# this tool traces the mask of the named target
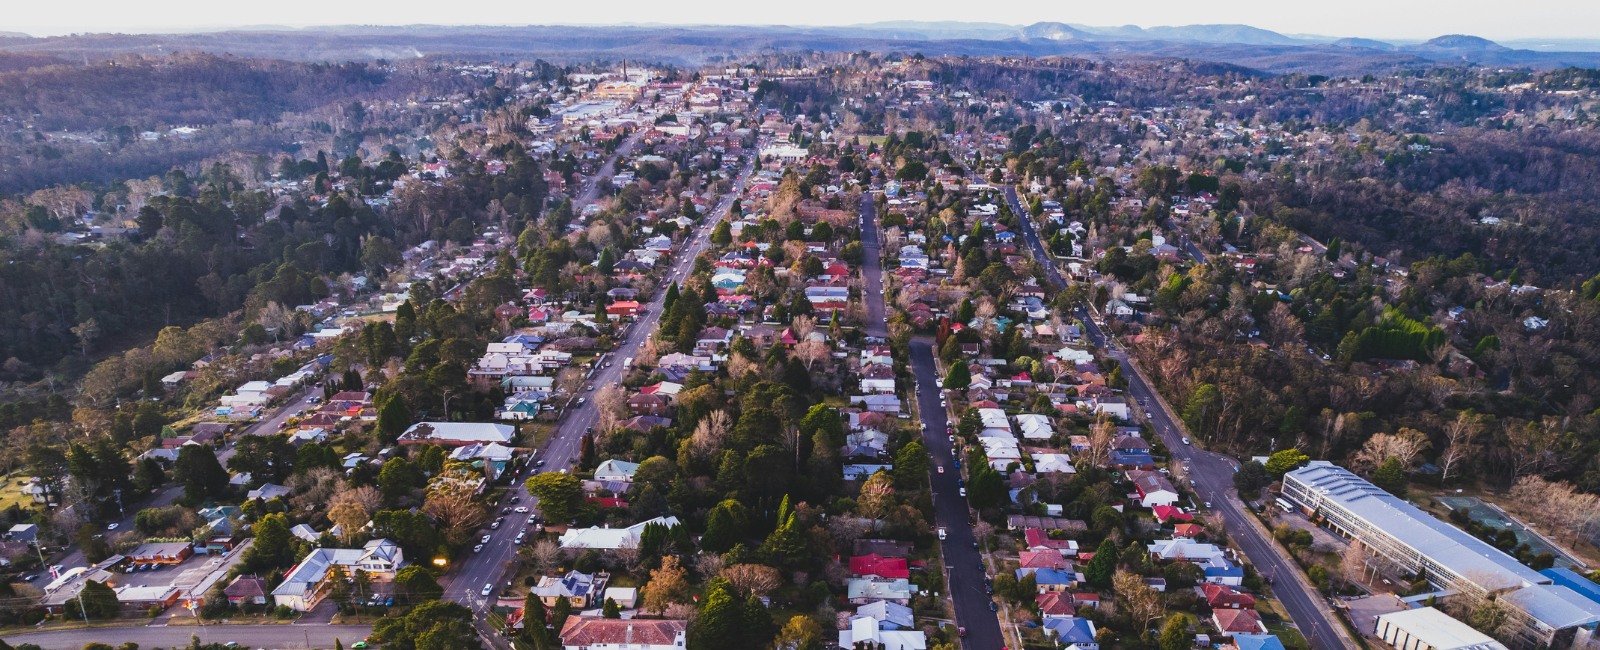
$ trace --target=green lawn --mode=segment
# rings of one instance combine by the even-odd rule
[[[1285,647],[1290,649],[1305,650],[1309,648],[1308,644],[1302,634],[1295,628],[1279,624],[1279,625],[1267,625],[1268,632],[1278,637]]]

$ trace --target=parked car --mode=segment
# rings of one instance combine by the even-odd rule
[[[491,539],[491,535],[485,535],[480,538],[480,543],[487,544]]]
[[[478,553],[476,552],[481,552],[483,548],[483,544],[479,544],[474,547],[473,552]]]

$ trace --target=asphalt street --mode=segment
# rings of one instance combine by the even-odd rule
[[[1175,460],[1188,470],[1175,470],[1193,481],[1191,488],[1213,517],[1220,516],[1230,539],[1237,543],[1260,574],[1272,580],[1273,590],[1313,650],[1342,650],[1355,647],[1340,624],[1332,619],[1332,611],[1324,598],[1302,579],[1299,569],[1282,556],[1262,528],[1251,524],[1249,516],[1232,485],[1232,476],[1239,462],[1222,454],[1204,451],[1183,441],[1182,429],[1177,426],[1178,418],[1129,362],[1128,355],[1108,339],[1087,310],[1081,305],[1076,308],[1076,316],[1084,325],[1090,342],[1103,349],[1120,364],[1129,383],[1125,396],[1138,401]],[[1004,191],[1013,211],[1020,215],[1023,235],[1037,259],[1042,261],[1050,280],[1058,286],[1065,286],[1042,246],[1033,223],[1018,198],[1014,187],[1006,186]],[[1206,257],[1186,237],[1181,244],[1197,262],[1204,263]]]
[[[884,296],[884,281],[881,268],[881,241],[878,230],[874,194],[870,192],[864,192],[861,197],[861,237],[864,253],[863,265],[864,293],[867,314],[865,331],[868,336],[883,338],[887,336]]]
[[[1181,472],[1194,482],[1190,488],[1208,508],[1211,517],[1221,517],[1229,538],[1239,546],[1261,574],[1272,579],[1273,591],[1314,650],[1338,650],[1349,646],[1342,627],[1334,620],[1327,601],[1299,578],[1299,569],[1283,558],[1261,528],[1251,524],[1246,518],[1251,517],[1233,487],[1232,476],[1240,462],[1225,455],[1203,450],[1191,444],[1184,444],[1182,430],[1177,425],[1178,419],[1131,365],[1126,353],[1108,343],[1106,336],[1082,306],[1077,309],[1077,318],[1086,325],[1086,335],[1092,343],[1105,349],[1123,368],[1123,375],[1130,381],[1125,396],[1142,402],[1151,422],[1172,454],[1173,460],[1189,469]]]
[[[48,650],[76,650],[93,641],[115,645],[132,642],[143,648],[160,647],[188,647],[193,636],[198,636],[203,644],[236,642],[244,649],[260,647],[283,649],[332,648],[336,638],[347,648],[371,634],[371,625],[213,625],[203,626],[151,626],[137,627],[115,626],[34,632],[7,635],[5,641],[12,645],[32,643]]]
[[[984,581],[988,571],[980,551],[974,547],[975,535],[970,525],[971,517],[964,498],[959,495],[961,472],[952,462],[951,443],[945,431],[949,424],[940,399],[931,339],[913,339],[910,363],[916,382],[916,399],[920,421],[926,425],[923,440],[933,457],[930,477],[937,519],[934,525],[946,528],[947,534],[941,549],[946,571],[947,585],[955,610],[957,627],[965,627],[969,635],[961,642],[965,650],[999,650],[1004,645],[997,615],[990,610],[991,599]],[[862,196],[861,225],[864,254],[863,272],[867,313],[866,333],[870,336],[887,336],[882,273],[880,266],[881,253],[876,210],[871,193]]]
[[[546,465],[527,470],[513,481],[508,493],[520,499],[517,504],[501,501],[500,508],[524,506],[535,508],[538,500],[526,491],[525,480],[538,472],[567,470],[579,455],[582,436],[592,428],[599,419],[599,411],[588,388],[598,389],[620,381],[623,375],[623,361],[633,357],[655,330],[661,314],[665,290],[658,292],[627,332],[627,336],[614,352],[610,353],[587,381],[581,396],[584,401],[565,411],[556,431],[535,457]],[[480,552],[467,551],[464,556],[456,559],[457,569],[446,578],[445,599],[461,603],[481,613],[486,613],[488,599],[482,593],[485,587],[490,587],[491,597],[506,585],[505,575],[515,557],[518,547],[513,540],[526,525],[528,514],[513,513],[506,516],[506,523],[498,530],[485,532],[491,537]],[[695,259],[709,245],[709,235],[716,223],[722,220],[748,180],[754,161],[743,169],[730,194],[724,196],[703,224],[675,257],[669,281],[682,281],[692,269]]]
[[[991,569],[975,544],[976,538],[970,523],[972,519],[966,500],[959,495],[962,471],[954,466],[953,444],[946,430],[951,424],[941,403],[932,338],[915,338],[911,343],[911,367],[916,380],[916,394],[920,420],[926,425],[922,442],[930,451],[934,468],[930,475],[938,526],[946,529],[946,539],[940,543],[946,571],[948,588],[954,605],[957,625],[966,628],[968,635],[962,642],[963,650],[999,650],[1004,644],[999,617],[989,609],[994,600],[988,593],[984,581]]]

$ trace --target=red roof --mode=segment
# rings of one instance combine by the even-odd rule
[[[1201,586],[1202,591],[1209,605],[1213,608],[1237,608],[1250,609],[1254,607],[1256,602],[1252,595],[1236,592],[1228,586],[1208,583]]]
[[[1041,615],[1046,616],[1054,615],[1059,616],[1072,614],[1073,610],[1070,600],[1070,595],[1059,592],[1050,592],[1045,594],[1037,595],[1036,600],[1039,606]]]
[[[855,575],[873,575],[883,578],[909,578],[909,571],[906,558],[886,558],[877,554],[852,557],[850,561],[850,572]]]
[[[1176,525],[1174,535],[1180,537],[1192,538],[1204,533],[1204,528],[1198,524],[1188,523]]]
[[[1025,538],[1027,547],[1031,549],[1042,548],[1059,550],[1070,550],[1073,543],[1069,540],[1050,540],[1044,530],[1037,528],[1030,528],[1025,530]]]
[[[1039,568],[1062,569],[1066,568],[1066,562],[1059,552],[1051,550],[1043,551],[1021,551],[1020,556],[1020,567],[1025,568]]]
[[[630,505],[619,498],[611,497],[591,497],[586,499],[587,503],[592,503],[602,508],[625,508]]]
[[[1253,609],[1215,609],[1213,613],[1213,619],[1219,630],[1226,635],[1236,633],[1260,633],[1265,629],[1259,617]]]
[[[1164,523],[1169,519],[1176,519],[1182,521],[1189,521],[1193,519],[1193,515],[1173,506],[1154,506],[1152,511],[1156,520]]]
[[[980,400],[970,404],[970,408],[999,408],[998,403],[988,400]]]

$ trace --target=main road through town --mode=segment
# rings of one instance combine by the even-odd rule
[[[76,650],[92,642],[116,645],[132,642],[143,648],[160,647],[180,648],[189,646],[193,638],[199,638],[202,644],[235,642],[242,648],[276,648],[281,649],[332,648],[336,639],[347,648],[371,635],[372,625],[237,625],[213,624],[202,626],[105,626],[7,634],[5,641],[14,646],[29,642],[47,650]]]
[[[956,626],[967,629],[968,636],[961,641],[964,650],[1000,650],[1004,644],[997,616],[990,609],[991,600],[984,580],[989,570],[975,544],[975,535],[969,524],[971,517],[965,499],[959,495],[960,472],[952,463],[952,443],[945,432],[949,422],[941,406],[931,338],[912,340],[910,365],[916,378],[915,396],[920,420],[926,427],[923,442],[933,457],[934,470],[930,474],[938,527],[946,528],[947,536],[941,543],[941,552],[945,565],[948,589],[955,611]],[[880,265],[880,239],[873,194],[864,193],[861,205],[861,229],[864,252],[863,274],[867,320],[865,330],[869,336],[887,337],[884,296],[880,291],[885,284]],[[942,474],[936,470],[941,465],[945,470]]]
[[[525,528],[529,514],[513,513],[506,515],[506,523],[498,530],[488,531],[488,540],[479,552],[468,551],[446,577],[445,599],[465,604],[480,614],[478,625],[480,633],[494,645],[495,638],[480,617],[487,613],[496,594],[508,586],[506,574],[512,567],[518,548],[513,539]],[[518,504],[511,504],[508,498],[502,500],[499,507],[536,506],[537,502],[527,491],[524,480],[539,472],[569,470],[580,451],[581,438],[599,420],[599,410],[588,391],[583,390],[584,401],[567,409],[555,432],[536,456],[545,466],[528,468],[526,472],[515,477],[508,491],[508,497],[518,497]],[[597,365],[583,386],[597,389],[620,381],[624,373],[622,361],[634,356],[654,331],[661,315],[665,291],[659,291],[629,328],[616,350],[608,355],[605,363]],[[726,215],[733,201],[741,194],[753,168],[753,160],[746,163],[729,194],[723,196],[702,226],[685,241],[666,277],[667,281],[682,281],[693,268],[694,260],[708,245],[710,232]]]
[[[1127,397],[1136,399],[1180,467],[1174,472],[1193,481],[1191,488],[1214,516],[1220,516],[1230,539],[1237,543],[1259,572],[1272,580],[1272,588],[1313,650],[1343,650],[1354,647],[1343,626],[1333,619],[1329,604],[1304,578],[1297,568],[1283,556],[1263,528],[1246,518],[1251,517],[1233,487],[1232,476],[1238,466],[1238,461],[1223,454],[1205,451],[1185,442],[1177,417],[1132,364],[1128,355],[1106,336],[1084,306],[1078,305],[1074,314],[1084,325],[1090,342],[1103,349],[1122,366],[1123,376],[1128,379]],[[1047,271],[1048,278],[1059,287],[1064,285],[1040,242],[1035,228],[1012,186],[1006,186],[1005,193],[1013,211],[1019,215],[1023,233],[1031,250]],[[1203,259],[1192,245],[1184,242],[1192,256]]]

